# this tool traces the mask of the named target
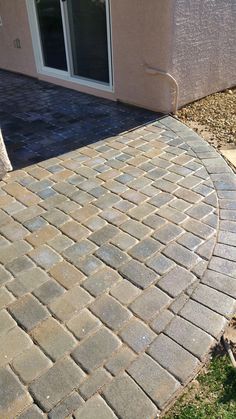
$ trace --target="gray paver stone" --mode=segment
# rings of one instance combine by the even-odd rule
[[[143,354],[136,360],[132,364],[127,371],[131,376],[140,386],[151,399],[157,404],[159,408],[163,408],[166,404],[180,387],[180,383],[156,362],[152,358],[145,354]]]
[[[236,278],[236,262],[230,261],[232,260],[227,260],[221,257],[217,257],[213,256],[210,261],[209,265],[209,269],[211,269],[217,272],[222,273],[231,277]],[[229,251],[229,256],[232,255],[232,250],[231,253]]]
[[[220,336],[222,331],[226,325],[227,322],[225,318],[204,306],[203,305],[191,300],[189,300],[182,309],[180,313],[182,317],[183,317],[194,324],[202,329],[216,338]]]
[[[10,369],[0,368],[0,398],[1,402],[0,407],[0,417],[6,419],[10,419],[14,418],[25,408],[30,405],[32,400],[29,394],[26,390],[22,385],[18,379],[12,372]]]
[[[101,368],[99,368],[90,375],[89,376],[82,384],[79,388],[79,390],[81,394],[84,398],[86,400],[93,396],[96,392],[101,391],[102,387],[110,381],[111,381],[112,377],[105,369]]]
[[[35,379],[39,375],[45,370],[49,368],[52,364],[52,363],[37,346],[31,346],[31,347],[18,356],[14,359],[12,364],[14,369],[20,377],[24,383],[28,383]]]
[[[151,326],[154,331],[159,334],[164,331],[166,327],[171,321],[174,317],[174,315],[168,310],[164,310],[152,321]]]
[[[162,367],[166,369],[172,374],[179,380],[185,384],[189,378],[193,376],[200,364],[196,357],[195,357],[171,339],[161,333],[151,345],[148,350],[148,352]]]
[[[142,319],[146,321],[150,320],[155,316],[163,309],[167,307],[172,301],[170,297],[166,294],[154,286],[150,287],[137,298],[130,306],[131,310]]]
[[[49,270],[52,266],[61,261],[61,258],[58,253],[57,253],[48,246],[46,245],[41,245],[30,252],[29,255],[38,265],[47,270]]]
[[[234,315],[235,304],[235,300],[232,298],[216,290],[205,285],[199,285],[195,291],[194,292],[192,296],[193,299],[215,311],[220,314],[221,314],[226,317],[231,317],[233,313]]]
[[[77,410],[74,414],[75,419],[107,419],[116,419],[117,417],[111,409],[105,402],[101,396],[97,395],[87,401],[84,405]]]
[[[133,283],[133,284],[138,286],[144,289],[146,288],[157,280],[159,276],[154,272],[139,262],[134,260],[131,260],[120,267],[119,271],[121,274],[123,276]]]
[[[137,221],[133,220],[128,220],[130,221],[127,221],[120,226],[121,229],[128,233],[132,236],[138,239],[142,239],[146,236],[151,233],[152,230],[148,227]]]
[[[145,262],[144,261],[162,248],[162,245],[158,241],[151,238],[147,238],[147,239],[142,240],[136,245],[129,250],[128,253],[133,257],[141,262]]]
[[[194,251],[195,250],[201,245],[202,241],[199,237],[190,233],[184,233],[177,241],[177,242],[190,250]]]
[[[165,274],[167,272],[175,266],[175,264],[173,261],[161,254],[157,254],[157,255],[151,258],[147,261],[147,266],[149,267],[161,275]]]
[[[153,332],[146,324],[135,318],[134,318],[120,331],[120,335],[125,342],[137,353],[141,352],[147,348],[154,339],[156,335]]]
[[[220,258],[224,258],[236,262],[236,247],[217,243],[214,249],[214,255],[220,257]]]
[[[48,416],[51,419],[60,419],[69,418],[69,415],[76,411],[78,408],[82,406],[84,402],[82,398],[80,397],[78,393],[74,392],[73,392],[56,406],[56,407],[51,410]]]
[[[106,225],[106,226],[91,234],[89,237],[90,240],[100,246],[104,244],[108,241],[110,241],[113,237],[119,233],[119,229],[118,228],[111,225]]]
[[[97,258],[93,255],[88,255],[83,258],[79,258],[77,262],[76,260],[74,263],[77,268],[84,274],[88,276],[89,276],[96,271],[100,269],[104,266],[100,259]]]
[[[204,275],[201,281],[204,284],[216,289],[217,290],[229,295],[230,296],[236,299],[236,283],[235,279],[226,275],[209,270],[207,270]]]
[[[99,320],[94,316],[86,309],[82,309],[79,314],[71,319],[67,322],[67,326],[78,339],[82,339],[87,335],[97,329],[101,324]]]
[[[24,272],[34,267],[34,263],[26,256],[22,256],[22,257],[17,258],[5,265],[6,269],[8,269],[12,274],[16,275],[19,273]]]
[[[116,284],[121,278],[119,274],[114,270],[108,267],[105,267],[96,272],[87,278],[83,283],[83,287],[91,293],[92,295],[97,296],[108,290]]]
[[[55,281],[51,280],[50,280],[41,285],[40,287],[35,290],[34,289],[34,294],[42,303],[47,304],[48,304],[56,298],[63,294],[65,290]]]
[[[215,342],[215,341],[211,336],[200,329],[191,323],[179,317],[175,317],[167,328],[165,333],[198,358],[203,359],[206,355],[210,348]]]
[[[96,316],[100,318],[102,322],[115,331],[119,330],[123,324],[127,322],[132,316],[131,312],[112,297],[108,295],[103,295],[95,301],[90,307],[90,309]]]
[[[85,375],[81,369],[69,358],[60,360],[56,363],[46,372],[38,378],[31,384],[29,389],[31,393],[43,409],[47,412],[49,411],[64,398],[70,394],[75,388],[77,388],[85,377]]]
[[[236,246],[236,234],[234,232],[228,231],[220,231],[218,237],[218,242],[221,243],[232,246]]]
[[[214,248],[216,240],[216,238],[214,237],[206,241],[197,249],[196,253],[203,258],[208,260],[211,258]]]
[[[7,284],[8,289],[15,295],[19,297],[29,292],[31,292],[35,289],[49,280],[49,277],[46,272],[45,272],[39,268],[32,268],[25,272],[23,272],[17,275],[15,280],[12,281]]]
[[[192,233],[198,236],[203,239],[207,239],[211,237],[215,232],[215,229],[197,220],[193,219],[187,219],[189,220],[185,221],[184,222],[182,225],[183,228]]]
[[[133,419],[154,418],[158,413],[156,406],[152,402],[134,381],[128,376],[128,375],[124,374],[112,380],[111,384],[107,386],[104,391],[104,395],[109,404],[117,413],[120,418],[125,419]]]
[[[78,259],[91,253],[97,248],[95,245],[88,240],[83,240],[79,242],[74,244],[66,249],[63,253],[63,256],[71,262],[74,263],[76,263]]]
[[[196,279],[196,277],[191,273],[187,270],[179,266],[176,266],[169,272],[165,275],[158,281],[157,286],[159,287],[173,297],[175,297],[188,288]]]
[[[118,349],[121,344],[119,340],[115,335],[105,328],[102,328],[82,342],[80,344],[73,352],[72,355],[76,362],[77,362],[86,370],[91,371],[104,363],[108,357],[110,357],[114,351]]]
[[[178,226],[174,225],[175,224],[168,223],[168,224],[162,227],[156,231],[153,235],[154,238],[162,243],[166,244],[170,242],[180,236],[184,231],[183,229]]]
[[[43,413],[38,407],[37,405],[33,405],[28,408],[30,409],[28,409],[18,416],[18,419],[41,419],[45,417]]]
[[[106,369],[108,369],[113,375],[117,375],[118,374],[123,370],[127,368],[135,358],[135,354],[125,345],[123,346],[122,346],[120,350],[114,354],[114,355],[105,365]]]
[[[9,307],[10,312],[20,325],[22,325],[28,332],[39,323],[43,320],[47,318],[49,314],[45,307],[41,304],[40,304],[38,300],[29,294],[24,296],[19,299]]]
[[[117,269],[118,268],[128,260],[128,256],[123,252],[114,246],[110,244],[108,244],[100,247],[95,253],[101,260],[113,268]]]
[[[141,290],[128,281],[124,279],[120,281],[111,288],[110,293],[113,296],[123,304],[126,305],[130,304],[141,292]]]
[[[196,255],[191,251],[176,243],[170,243],[163,251],[163,253],[168,257],[176,262],[176,263],[181,265],[188,269],[189,269],[196,264],[199,260],[198,256]]]

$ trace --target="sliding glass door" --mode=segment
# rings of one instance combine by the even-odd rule
[[[103,86],[111,87],[112,83],[112,75],[110,27],[110,23],[109,0],[28,0],[29,10],[31,6],[31,13],[29,13],[31,19],[31,31],[36,25],[39,51],[38,57],[41,61],[41,65],[43,72],[50,71],[50,75],[54,71],[57,76],[63,73],[65,79],[66,76],[74,81],[90,85],[93,83]],[[32,17],[35,19],[32,23]]]
[[[109,67],[108,50],[107,21],[106,0],[68,0],[68,11],[73,63],[73,71],[75,75],[86,78],[100,81],[105,83],[109,83]]]

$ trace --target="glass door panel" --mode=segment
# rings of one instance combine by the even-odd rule
[[[73,73],[77,76],[87,79],[93,80],[109,84],[109,64],[108,47],[107,24],[107,4],[106,0],[67,0],[68,8],[68,14],[71,46]]]
[[[40,36],[42,53],[44,66],[60,70],[67,71],[67,64],[65,44],[63,26],[60,0],[35,0],[35,4],[38,21]]]

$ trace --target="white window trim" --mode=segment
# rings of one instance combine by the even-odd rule
[[[69,24],[66,5],[64,2],[60,2],[62,13],[62,18],[65,41],[65,45],[68,68],[68,71],[65,71],[51,68],[44,66],[42,52],[40,35],[37,16],[35,7],[34,0],[26,0],[27,9],[32,40],[37,73],[47,76],[53,77],[65,81],[75,83],[84,87],[84,86],[107,92],[114,92],[112,55],[112,30],[111,23],[110,0],[106,0],[106,9],[107,29],[108,51],[109,75],[110,84],[108,84],[72,75],[72,55],[70,50],[69,33]]]

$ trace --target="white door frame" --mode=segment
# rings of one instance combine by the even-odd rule
[[[80,85],[98,89],[108,92],[113,92],[113,73],[112,58],[111,23],[110,0],[105,0],[106,4],[107,37],[108,47],[108,54],[109,76],[110,83],[109,84],[73,75],[73,67],[70,37],[69,22],[66,2],[60,1],[63,28],[68,71],[65,71],[47,67],[44,64],[41,41],[40,32],[35,4],[35,0],[26,0],[26,4],[28,13],[31,34],[34,53],[37,71],[40,74],[57,78],[65,81],[69,81]]]

